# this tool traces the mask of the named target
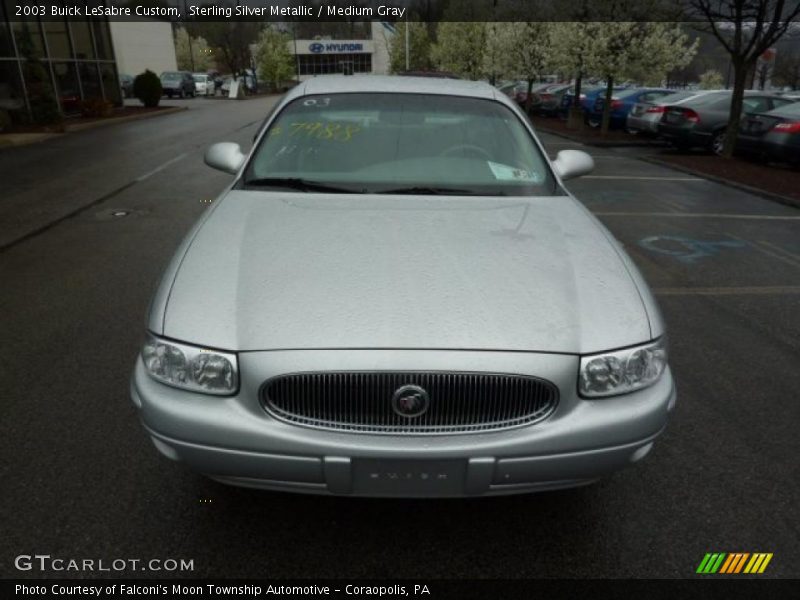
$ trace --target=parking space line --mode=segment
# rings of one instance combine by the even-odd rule
[[[726,219],[759,220],[782,220],[793,221],[800,220],[800,216],[777,215],[741,214],[701,213],[667,212],[652,212],[594,211],[595,216],[624,217],[661,217],[684,218],[703,218]]]
[[[188,153],[183,153],[165,162],[158,167],[140,176],[135,179],[136,182],[140,182],[162,171],[177,162],[188,156]]]
[[[793,267],[800,268],[800,260],[793,258],[789,258],[766,248],[762,246],[760,242],[752,243],[752,247],[756,250],[765,255],[778,260]],[[735,239],[748,243],[745,239],[728,233],[729,236]]]
[[[662,296],[720,296],[743,295],[789,295],[800,294],[800,286],[745,286],[741,287],[703,287],[689,288],[674,287],[652,288],[655,295]]]
[[[615,180],[632,180],[655,181],[675,181],[698,182],[706,182],[706,179],[693,177],[671,177],[649,176],[634,176],[612,175],[584,175],[581,179],[592,179]]]
[[[796,260],[800,263],[800,255],[795,254],[778,246],[767,241],[761,240],[759,243],[770,248],[775,252],[783,255],[791,259]]]

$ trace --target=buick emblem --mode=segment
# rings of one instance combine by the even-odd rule
[[[426,412],[429,406],[430,399],[426,390],[420,386],[409,384],[397,389],[394,393],[392,399],[392,408],[398,415],[408,418],[418,417]]]

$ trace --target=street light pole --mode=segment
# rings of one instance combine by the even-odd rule
[[[405,55],[406,71],[410,71],[410,41],[409,24],[408,15],[406,16],[405,37]]]

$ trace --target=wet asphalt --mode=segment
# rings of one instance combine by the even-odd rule
[[[668,324],[672,367],[678,384],[679,404],[667,431],[644,462],[587,488],[534,495],[468,500],[382,500],[302,496],[232,488],[209,481],[158,455],[140,428],[126,388],[143,332],[145,309],[161,271],[189,227],[229,178],[202,165],[202,153],[210,142],[232,141],[247,145],[273,99],[229,101],[195,99],[182,102],[189,110],[156,118],[77,133],[40,144],[0,150],[0,241],[11,245],[0,253],[0,470],[3,534],[0,538],[0,577],[62,577],[64,572],[16,571],[13,558],[24,553],[66,558],[183,558],[195,561],[190,577],[263,577],[348,578],[691,577],[706,552],[774,552],[766,577],[800,576],[800,469],[800,210],[636,159],[650,150],[587,148],[598,164],[592,176],[570,182],[569,187],[622,242],[654,290]],[[550,154],[579,145],[558,137],[541,136]],[[159,576],[164,573],[125,571],[116,575]]]

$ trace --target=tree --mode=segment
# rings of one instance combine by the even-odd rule
[[[485,24],[481,22],[465,22],[445,21],[439,23],[437,29],[437,42],[431,47],[431,58],[434,64],[441,70],[452,72],[468,79],[476,80],[482,78],[485,74],[483,58],[485,41]]]
[[[722,75],[718,70],[710,69],[701,74],[699,80],[699,87],[703,90],[711,90],[723,88],[723,79]]]
[[[260,22],[240,21],[210,22],[203,21],[192,24],[197,36],[203,37],[214,50],[214,54],[218,62],[226,66],[232,75],[238,76],[251,66],[251,56],[250,45],[255,43],[264,25]]]
[[[729,120],[726,128],[722,156],[729,159],[733,156],[743,105],[744,92],[748,73],[752,72],[760,56],[789,31],[797,32],[800,15],[800,3],[789,0],[689,0],[692,16],[701,18],[705,24],[705,29],[713,34],[728,52],[734,73],[734,81]]]
[[[587,61],[592,52],[593,40],[593,23],[576,22],[553,22],[551,40],[551,56],[553,67],[558,71],[568,73],[575,79],[574,94],[574,100],[570,110],[567,124],[569,128],[581,128],[583,124],[583,115],[580,100],[583,77],[586,73]]]
[[[602,134],[607,133],[609,126],[614,83],[616,79],[627,77],[639,79],[663,79],[669,71],[688,64],[696,52],[698,41],[688,44],[688,37],[677,25],[661,22],[606,22],[602,23],[591,23],[586,32],[594,39],[587,61],[587,68],[606,80],[606,89],[602,120]]]
[[[388,49],[390,60],[390,72],[396,73],[408,70],[429,70],[431,66],[431,44],[426,22],[399,22],[395,24],[396,34],[391,37]],[[408,27],[409,47],[408,68],[406,58],[406,27]]]
[[[203,37],[191,37],[188,31],[183,27],[178,27],[175,32],[175,50],[178,69],[183,70],[199,72],[207,71],[211,67],[212,61],[212,52],[206,41]]]
[[[527,80],[528,91],[525,109],[529,112],[532,99],[531,91],[534,82],[545,74],[550,67],[550,43],[552,24],[545,22],[504,22],[487,24],[486,33],[486,47],[484,55],[484,73],[494,68],[504,75],[513,79]]]
[[[274,89],[280,89],[281,83],[294,77],[295,71],[294,58],[287,47],[291,40],[291,36],[271,28],[266,28],[261,33],[258,40],[255,55],[256,62],[258,69],[258,74],[260,78],[271,83]]]

